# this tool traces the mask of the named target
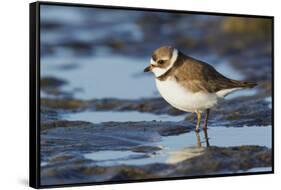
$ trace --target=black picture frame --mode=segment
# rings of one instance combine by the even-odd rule
[[[45,188],[79,186],[109,184],[131,183],[142,182],[172,180],[178,180],[200,178],[226,177],[247,175],[274,174],[274,17],[272,16],[227,13],[211,12],[205,12],[181,10],[158,9],[152,8],[131,7],[119,6],[111,6],[71,3],[48,2],[44,1],[29,3],[29,30],[30,48],[29,52],[30,68],[29,85],[30,83],[29,96],[29,106],[30,110],[29,115],[29,124],[30,122],[29,131],[29,185],[34,188]],[[133,10],[159,12],[201,14],[208,15],[229,16],[233,16],[255,18],[264,18],[271,19],[272,23],[272,53],[271,57],[272,77],[272,171],[267,171],[246,173],[240,174],[242,173],[219,174],[209,175],[167,178],[137,180],[117,181],[98,182],[88,183],[82,183],[59,185],[41,185],[40,180],[40,5],[47,5],[76,7],[77,6],[81,7],[113,9],[124,10]]]

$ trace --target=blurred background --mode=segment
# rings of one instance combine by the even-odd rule
[[[272,170],[271,156],[272,138],[272,99],[271,94],[272,74],[272,19],[263,17],[239,17],[196,14],[143,11],[46,5],[41,5],[40,31],[41,100],[40,108],[41,130],[41,184],[58,184],[103,181],[204,175],[228,173],[263,172]],[[194,132],[195,121],[191,114],[182,112],[173,108],[160,97],[155,85],[154,76],[143,72],[144,68],[149,64],[153,50],[163,45],[173,46],[188,55],[209,63],[226,76],[233,79],[254,81],[260,84],[255,88],[236,92],[226,97],[227,100],[212,109],[208,127],[208,135]]]
[[[154,83],[152,75],[143,74],[143,69],[149,62],[153,50],[163,45],[172,45],[186,54],[207,62],[211,64],[228,77],[236,79],[245,79],[258,82],[263,89],[267,89],[267,93],[271,93],[272,20],[267,18],[259,18],[203,15],[199,14],[188,14],[161,12],[122,10],[96,8],[74,7],[55,6],[41,5],[41,14],[41,97],[58,98],[72,97],[80,99],[109,98],[134,99],[159,96]]]

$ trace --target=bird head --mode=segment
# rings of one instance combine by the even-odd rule
[[[178,51],[177,49],[170,46],[162,46],[154,51],[153,53],[150,61],[150,65],[144,69],[144,72],[153,72],[156,77],[158,77],[162,75],[168,71],[173,65],[177,59],[178,55]]]

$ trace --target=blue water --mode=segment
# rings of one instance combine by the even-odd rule
[[[68,84],[62,87],[62,90],[68,92],[73,92],[74,97],[81,99],[106,98],[135,99],[153,97],[158,97],[160,96],[155,85],[154,76],[151,74],[144,74],[143,70],[149,63],[149,56],[147,59],[135,58],[112,55],[110,56],[106,55],[102,56],[98,56],[88,57],[87,58],[81,57],[75,57],[69,56],[63,57],[59,56],[43,58],[41,62],[41,76],[54,76],[68,81]],[[242,74],[241,74],[225,61],[217,63],[216,69],[231,78],[240,79],[244,78]],[[254,88],[247,90],[241,90],[229,95],[227,99],[236,98],[234,97],[253,95],[257,92]],[[67,65],[71,65],[74,63],[79,63],[78,68],[62,70],[61,67],[66,67]],[[77,88],[82,89],[76,93]]]
[[[125,122],[130,121],[134,122],[141,121],[175,121],[173,122],[183,121],[185,117],[185,115],[175,116],[164,114],[157,115],[152,113],[148,113],[135,111],[124,111],[120,112],[112,111],[83,111],[85,112],[80,112],[70,113],[64,114],[64,119],[71,121],[75,121],[79,120],[82,121],[86,121],[94,123],[99,123],[111,121],[120,122]]]
[[[107,98],[136,99],[160,96],[156,88],[153,74],[144,74],[143,70],[149,63],[152,50],[163,44],[171,42],[170,37],[176,31],[192,38],[201,38],[205,31],[188,23],[198,21],[199,25],[208,20],[215,20],[219,18],[215,16],[189,16],[185,18],[178,19],[176,24],[169,21],[169,16],[160,16],[165,25],[160,28],[149,28],[144,32],[138,23],[143,13],[132,11],[125,12],[102,9],[75,8],[59,6],[49,7],[43,5],[41,13],[41,21],[59,24],[56,29],[41,29],[41,48],[42,52],[41,61],[41,77],[52,76],[65,80],[69,83],[62,87],[63,91],[72,93],[75,98],[82,99]],[[158,147],[162,150],[147,154],[130,151],[102,151],[83,154],[84,158],[94,160],[97,165],[110,166],[119,164],[134,165],[140,165],[154,163],[176,163],[202,154],[206,145],[206,139],[201,131],[200,135],[201,143],[198,144],[198,137],[194,131],[174,136],[162,137],[161,141],[150,145]],[[235,127],[211,126],[208,131],[210,145],[224,147],[247,145],[257,145],[271,148],[272,126],[256,126],[236,128]],[[64,120],[81,120],[96,123],[111,121],[123,122],[128,121],[182,121],[185,116],[154,115],[149,113],[131,112],[100,112],[82,111],[84,112],[62,114]],[[241,80],[246,77],[230,65],[229,60],[203,50],[200,54],[188,54],[211,64],[220,72],[230,78]],[[115,48],[115,52],[103,43],[109,39],[109,43],[116,39],[123,42],[132,51],[125,53]],[[79,54],[77,49],[66,48],[60,44],[70,42],[85,42],[89,47],[85,51]],[[258,92],[254,89],[235,92],[225,98],[229,99],[242,96],[254,95]],[[145,33],[150,30],[159,30],[159,34],[152,37]],[[270,170],[270,168],[252,168],[249,172]],[[271,109],[273,101],[269,97],[265,99]],[[57,98],[44,92],[42,92],[42,97]],[[53,53],[47,54],[46,50],[50,46]],[[49,162],[42,162],[40,166],[46,166]],[[136,46],[140,44],[146,44],[143,46]],[[155,13],[149,13],[150,17]],[[172,23],[174,27],[168,27]]]
[[[198,156],[204,153],[204,148],[206,145],[206,140],[202,131],[200,134],[201,146],[198,146],[197,136],[195,132],[188,132],[190,133],[179,134],[181,135],[162,137],[161,141],[153,144],[153,145],[162,149],[154,153],[144,154],[146,153],[140,153],[129,151],[101,151],[90,153],[85,154],[84,157],[95,161],[97,165],[106,166],[110,166],[123,164],[130,165],[141,165],[155,163],[177,163],[182,161],[188,159]],[[271,126],[257,126],[236,128],[234,127],[217,127],[211,126],[208,130],[209,142],[211,146],[226,147],[238,146],[247,145],[253,145],[264,146],[270,148],[272,147],[271,130]]]
[[[143,13],[136,11],[124,11],[100,9],[55,6],[42,6],[41,17],[42,23],[52,23],[58,25],[56,28],[41,28],[41,36],[42,56],[40,57],[41,63],[41,77],[48,76],[53,76],[68,81],[68,84],[62,87],[63,91],[71,93],[75,98],[82,99],[107,98],[134,99],[160,96],[156,88],[154,78],[152,74],[144,74],[143,70],[149,63],[153,49],[161,45],[166,42],[167,37],[175,32],[185,31],[185,35],[195,38],[201,37],[201,29],[195,26],[186,24],[189,21],[202,23],[208,20],[213,20],[222,19],[223,17],[195,15],[185,17],[181,17],[177,20],[178,24],[171,29],[167,20],[167,27],[163,26],[161,32],[157,37],[161,41],[153,40],[145,41],[145,37],[149,38],[139,23],[143,16]],[[236,79],[244,79],[244,76],[230,65],[227,59],[217,56],[215,53],[205,52],[200,54],[190,53],[188,54],[214,65],[218,71],[231,78]],[[123,52],[117,49],[113,52],[106,43],[116,40],[123,42],[126,47],[133,43],[131,49],[136,51],[130,52]],[[236,92],[228,97],[230,99],[238,96],[251,95],[255,94],[256,90],[245,90]],[[75,49],[61,45],[67,43],[84,43],[88,45],[85,49],[79,51],[79,46]],[[170,19],[170,14],[161,15],[162,19]],[[50,47],[53,52],[45,55],[44,51]],[[159,15],[160,13],[151,13],[146,13],[147,16]],[[53,97],[45,93],[41,93],[45,97]],[[144,52],[141,57],[137,54],[140,52]],[[60,69],[66,67],[71,69]],[[143,43],[143,47],[138,45]]]

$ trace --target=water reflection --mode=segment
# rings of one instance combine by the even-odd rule
[[[210,146],[209,141],[209,139],[207,129],[205,130],[204,128],[203,133],[204,133],[204,137],[205,141],[202,141],[206,143],[206,147],[209,147]],[[202,144],[199,132],[196,132],[197,144],[198,147],[202,147]]]
[[[180,149],[176,151],[170,153],[167,158],[166,163],[173,164],[175,164],[183,161],[189,159],[199,156],[203,154],[205,150],[205,148],[201,147],[186,147],[181,149]]]
[[[271,80],[271,50],[265,47],[271,47],[268,40],[264,41],[267,45],[251,36],[256,34],[260,37],[264,30],[250,31],[245,32],[252,38],[244,37],[243,27],[235,27],[233,31],[240,30],[239,35],[234,36],[231,31],[226,31],[220,26],[230,19],[222,16],[200,15],[188,15],[132,11],[120,11],[111,9],[75,8],[59,6],[41,6],[41,25],[40,35],[41,45],[40,50],[41,77],[51,76],[67,81],[66,85],[60,87],[61,97],[57,95],[50,96],[46,90],[42,90],[41,97],[48,98],[64,98],[66,93],[71,97],[79,99],[98,99],[109,98],[137,100],[141,98],[159,97],[152,75],[143,75],[142,70],[149,62],[152,50],[163,44],[173,45],[189,55],[212,64],[218,71],[231,78],[240,80],[249,79],[264,81]],[[132,149],[117,149],[114,145],[109,148],[103,143],[96,149],[87,149],[93,144],[88,144],[84,137],[91,138],[107,134],[95,134],[88,132],[84,134],[74,133],[68,128],[56,137],[60,140],[65,140],[67,135],[69,139],[78,138],[80,147],[72,152],[87,159],[93,160],[96,165],[106,166],[127,165],[141,165],[157,163],[176,163],[199,156],[211,146],[225,147],[249,145],[256,145],[271,148],[272,144],[272,126],[263,127],[259,126],[237,128],[237,126],[231,127],[218,126],[199,133],[191,132],[170,136],[157,136],[158,139],[152,142],[141,142],[144,146],[161,147],[151,152],[136,152]],[[136,112],[99,112],[91,113],[86,111],[72,114],[63,113],[64,119],[71,120],[89,121],[95,123],[110,121],[124,122],[129,121],[183,121],[183,116],[156,115]],[[229,99],[241,96],[250,96],[260,93],[255,88],[242,91],[238,91],[225,98]],[[53,139],[54,150],[43,144],[41,151],[47,157],[57,151],[55,143],[60,141]],[[66,176],[60,174],[60,181],[66,182],[70,179],[80,179],[80,174],[74,172]],[[270,97],[264,100],[267,107],[272,108],[272,101]],[[132,142],[136,138],[130,138],[120,137],[127,142]],[[249,18],[245,21],[252,23],[254,18]],[[49,167],[45,161],[40,165]],[[60,172],[56,167],[60,165],[54,165],[56,172]],[[141,136],[143,133],[138,133],[134,136]],[[84,152],[84,147],[91,152]],[[69,150],[63,145],[64,151]],[[75,170],[72,164],[71,171]],[[45,132],[51,134],[52,130]],[[256,124],[264,124],[260,122]]]
[[[142,165],[156,163],[176,163],[199,156],[210,146],[227,147],[246,145],[252,145],[263,146],[271,148],[271,126],[255,126],[251,127],[243,127],[239,128],[231,127],[209,127],[208,131],[202,131],[198,133],[194,132],[190,132],[178,135],[163,137],[160,142],[150,143],[146,144],[149,146],[161,147],[161,149],[157,151],[146,153],[135,152],[130,150],[122,151],[112,150],[100,151],[84,154],[84,157],[95,161],[97,165],[106,166],[112,166],[117,164],[132,165]],[[203,138],[199,136],[203,134]],[[209,135],[212,137],[210,140]]]
[[[85,111],[81,112],[77,112],[69,113],[63,115],[64,118],[70,121],[86,121],[94,123],[99,123],[111,121],[118,122],[125,122],[132,121],[130,122],[145,121],[171,121],[176,122],[183,121],[185,117],[185,115],[173,116],[166,114],[155,114],[142,112],[134,111],[124,111],[120,112],[116,111]]]

